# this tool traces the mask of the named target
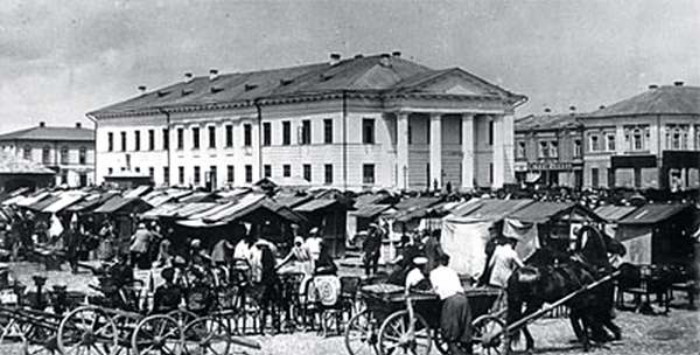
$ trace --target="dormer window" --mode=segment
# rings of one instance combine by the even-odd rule
[[[321,80],[323,81],[327,81],[333,78],[333,75],[331,74],[323,73],[325,74],[321,74]]]
[[[293,79],[281,79],[280,82],[280,84],[284,86],[289,85],[293,83]]]
[[[162,91],[158,91],[157,94],[158,97],[163,97],[169,94],[170,92],[171,91],[166,91],[160,90]]]
[[[250,84],[245,84],[245,91],[249,91],[253,90],[259,86],[256,84],[252,84],[252,83]]]
[[[194,91],[193,89],[189,88],[184,88],[186,89],[182,89],[182,96],[186,96],[193,93]]]
[[[212,86],[210,89],[211,93],[217,93],[222,91],[225,89],[222,87]]]

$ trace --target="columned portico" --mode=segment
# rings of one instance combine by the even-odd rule
[[[430,170],[430,178],[429,180],[430,184],[429,189],[434,187],[441,188],[443,183],[442,178],[442,123],[441,121],[442,117],[440,114],[432,113],[430,115],[430,141],[429,148]]]
[[[408,189],[409,185],[408,163],[409,165],[408,145],[409,125],[407,112],[397,112],[397,146],[396,150],[397,160],[397,179],[396,184],[401,189]]]
[[[462,188],[466,190],[474,189],[474,168],[475,164],[474,155],[475,142],[474,135],[474,114],[463,114],[461,122],[462,135]]]

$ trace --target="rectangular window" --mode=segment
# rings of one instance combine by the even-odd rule
[[[80,165],[84,165],[86,164],[87,156],[87,148],[85,147],[80,147],[79,150],[79,163]]]
[[[363,135],[363,144],[375,144],[375,121],[374,119],[370,119],[365,118],[363,121],[362,125],[363,131],[362,129]]]
[[[170,167],[167,166],[163,167],[163,179],[164,185],[170,185],[170,173],[169,168]]]
[[[168,130],[167,128],[162,130],[163,142],[163,150],[168,150],[169,148],[169,128]]]
[[[607,151],[615,151],[615,135],[613,134],[608,134],[606,138],[607,138]]]
[[[61,148],[60,155],[60,160],[61,164],[69,164],[69,150],[67,146],[65,146]]]
[[[113,168],[109,167],[108,170],[108,175],[112,175],[113,173]]]
[[[489,166],[489,183],[492,184],[494,180],[494,168],[493,163],[490,163]]]
[[[226,147],[229,148],[233,147],[233,126],[231,125],[226,125],[225,128],[226,143]]]
[[[149,167],[148,170],[149,172],[149,176],[152,178],[150,179],[154,179],[155,175],[155,168],[153,167]]]
[[[539,158],[543,159],[548,157],[548,146],[546,141],[540,141],[539,144],[538,154],[538,158]]]
[[[599,169],[597,168],[592,168],[591,171],[591,184],[593,188],[598,188],[599,186]]]
[[[233,183],[234,181],[234,166],[232,165],[228,165],[227,168],[227,182],[229,183]]]
[[[265,146],[270,146],[271,144],[271,123],[269,122],[264,122],[263,125],[263,140],[262,145]]]
[[[573,143],[573,156],[576,158],[580,158],[581,156],[582,151],[581,146],[581,140],[579,139],[575,139]]]
[[[291,143],[291,123],[288,121],[283,121],[282,124],[283,128],[282,130],[283,134],[282,141],[282,145],[290,145]]]
[[[328,185],[332,184],[333,182],[333,165],[331,164],[325,164],[324,167],[324,183]]]
[[[311,144],[311,121],[309,120],[303,120],[302,122],[301,135],[301,140],[300,144],[304,145],[309,144]]]
[[[516,159],[525,159],[526,151],[526,143],[523,141],[519,141],[517,142],[516,155]]]
[[[109,132],[108,135],[108,151],[111,152],[114,150],[114,134],[113,132]]]
[[[212,190],[213,189],[216,189],[217,177],[217,166],[212,165],[211,167],[210,165],[208,180],[211,185]]]
[[[137,173],[140,173],[141,170],[140,167],[135,167],[134,171]]]
[[[283,177],[290,177],[291,175],[291,165],[286,164],[284,165],[283,166]]]
[[[46,165],[49,165],[51,162],[51,150],[49,146],[45,146],[42,150],[42,163]]]
[[[599,137],[598,135],[593,134],[589,136],[589,151],[592,152],[596,152],[600,150],[600,146]]]
[[[208,128],[209,144],[209,148],[216,148],[216,127],[214,126],[209,126]]]
[[[252,146],[252,125],[250,124],[244,124],[244,146],[248,147]]]
[[[303,178],[308,181],[311,182],[311,165],[307,164],[304,164],[303,167]]]
[[[140,131],[135,131],[135,141],[134,150],[136,151],[140,151],[141,145],[141,138]]]
[[[363,164],[363,184],[374,184],[375,182],[375,165],[373,164]]]
[[[155,150],[155,131],[151,129],[151,130],[148,131],[148,149],[151,151]]]
[[[193,181],[195,185],[199,185],[201,181],[201,171],[199,166],[194,166],[194,172]]]
[[[252,165],[246,165],[245,168],[245,177],[246,183],[252,183],[253,181],[253,169]]]
[[[179,166],[181,167],[178,167],[178,181],[180,185],[184,185],[185,183],[185,169],[183,166]]]
[[[178,128],[177,131],[177,149],[179,150],[183,150],[184,148],[184,129],[182,128]]]
[[[552,141],[550,142],[549,143],[549,157],[554,158],[558,158],[558,142],[556,141]]]
[[[127,149],[127,133],[125,132],[121,132],[121,151],[126,151]]]
[[[200,131],[199,127],[193,127],[192,130],[192,137],[193,149],[199,149],[200,147]]]
[[[264,173],[264,177],[271,177],[272,175],[272,170],[271,165],[264,165],[263,167]]]
[[[32,160],[32,151],[31,147],[27,146],[23,148],[23,158],[26,160]]]
[[[324,119],[324,143],[327,144],[332,144],[333,142],[333,120],[331,119]]]
[[[488,123],[488,143],[489,145],[493,145],[494,139],[494,122],[492,118]]]
[[[411,126],[409,122],[408,126],[408,130],[407,134],[408,136],[408,143],[409,145],[412,144],[412,124]]]

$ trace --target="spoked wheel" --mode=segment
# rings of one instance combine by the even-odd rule
[[[50,328],[36,325],[26,324],[24,326],[28,328],[25,334],[27,333],[26,346],[24,354],[29,355],[51,354],[51,355],[59,353],[58,344],[57,333],[55,329],[48,329]]]
[[[167,316],[175,320],[180,327],[184,329],[186,325],[193,321],[197,318],[197,315],[189,311],[182,309],[178,309],[167,313]]]
[[[66,355],[88,354],[109,355],[113,355],[116,353],[118,344],[118,331],[116,325],[105,311],[95,306],[87,306],[77,308],[64,317],[59,326],[57,337],[58,348],[61,354]]]
[[[433,332],[433,338],[436,349],[441,353],[439,354],[448,355],[449,355],[449,348],[447,342],[444,341],[441,330],[436,328]]]
[[[476,318],[472,323],[472,334],[474,346],[474,352],[481,354],[507,354],[505,326],[504,322],[496,316],[485,315]]]
[[[419,314],[414,314],[413,325],[413,330],[411,330],[411,320],[407,311],[403,310],[392,314],[385,320],[380,329],[378,341],[379,345],[379,355],[398,355],[402,354],[421,355],[429,355],[433,341],[431,335],[431,331],[426,321]]]
[[[137,355],[161,354],[172,355],[179,353],[183,342],[182,329],[174,319],[170,317],[162,315],[154,315],[145,318],[138,323],[132,335],[131,341],[132,347],[132,354]]]
[[[365,310],[356,314],[352,317],[346,326],[345,333],[345,345],[350,355],[376,355],[377,353],[378,336],[375,321],[372,319],[371,314],[368,310]]]
[[[184,330],[183,354],[199,354],[223,355],[228,354],[232,344],[231,339],[231,335],[227,326],[221,321],[217,319],[208,317],[204,318],[199,318],[187,324]]]

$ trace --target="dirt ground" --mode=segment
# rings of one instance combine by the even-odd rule
[[[628,311],[618,311],[616,321],[623,329],[623,339],[591,350],[590,354],[654,355],[661,354],[700,354],[700,311],[692,311],[678,307],[673,307],[668,315],[645,315]],[[342,336],[323,337],[313,332],[267,336],[256,336],[263,348],[259,351],[246,350],[248,354],[280,355],[301,354],[306,355],[347,354]],[[531,325],[531,330],[536,342],[535,353],[556,355],[561,354],[571,355],[584,353],[579,345],[570,342],[575,338],[567,319],[542,319]],[[45,272],[40,265],[24,263],[9,265],[18,278],[26,284],[33,285],[31,278],[35,273],[48,278],[47,285],[66,284],[70,290],[87,291],[87,285],[93,277],[87,270],[74,276],[66,271],[58,271]],[[0,349],[0,354],[21,354],[19,346],[3,345]],[[676,302],[687,302],[679,294]],[[351,270],[346,272],[357,273],[358,271]],[[438,354],[435,349],[432,354]]]

